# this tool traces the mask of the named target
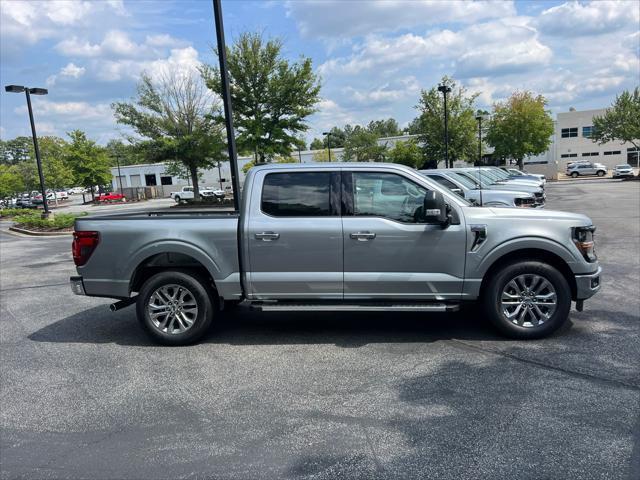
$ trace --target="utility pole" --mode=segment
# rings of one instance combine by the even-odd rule
[[[449,160],[448,145],[449,141],[448,132],[448,117],[447,98],[447,94],[451,92],[451,87],[443,83],[438,86],[438,91],[442,92],[444,97],[444,125],[445,147],[445,162],[446,168],[451,168],[454,166],[449,164]]]

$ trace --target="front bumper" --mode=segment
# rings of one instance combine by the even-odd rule
[[[576,285],[576,300],[584,300],[589,298],[596,294],[601,287],[601,277],[602,268],[599,266],[597,271],[593,273],[584,275],[575,275]]]
[[[71,276],[70,279],[70,284],[72,292],[77,295],[86,295],[82,276]]]

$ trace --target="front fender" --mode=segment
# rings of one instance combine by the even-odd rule
[[[585,267],[584,262],[577,258],[569,248],[561,243],[548,238],[542,237],[527,236],[511,239],[495,246],[486,252],[482,252],[482,249],[475,253],[470,253],[467,264],[468,268],[466,277],[479,279],[483,277],[492,265],[499,259],[508,254],[522,250],[541,250],[555,255],[563,260],[573,273],[584,273]]]

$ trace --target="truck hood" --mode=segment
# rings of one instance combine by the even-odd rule
[[[537,221],[562,221],[577,226],[587,226],[593,224],[592,220],[586,215],[570,212],[557,211],[553,210],[509,208],[485,208],[490,212],[492,217],[501,219],[510,220]]]

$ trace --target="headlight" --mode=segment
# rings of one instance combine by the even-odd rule
[[[593,226],[587,226],[585,227],[574,227],[573,232],[573,240],[576,246],[583,256],[588,262],[595,262],[597,259],[595,252],[594,233],[596,228]]]

